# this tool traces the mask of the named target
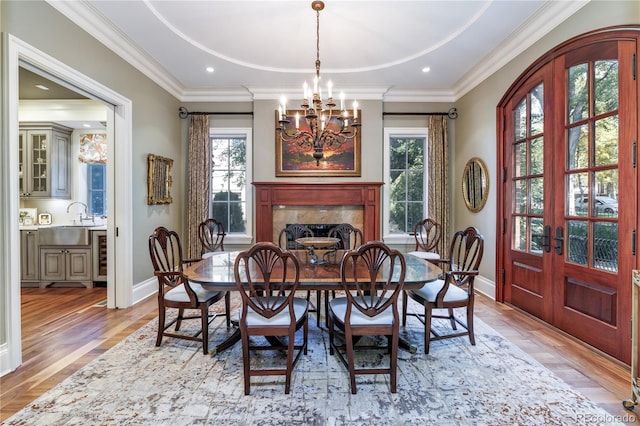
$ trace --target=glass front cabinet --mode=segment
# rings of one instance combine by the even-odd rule
[[[19,135],[19,184],[20,198],[70,198],[70,176],[71,128],[51,123],[21,123]]]

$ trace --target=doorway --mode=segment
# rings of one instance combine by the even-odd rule
[[[503,130],[499,135],[499,163],[505,174],[501,190],[498,214],[503,230],[498,249],[498,276],[502,278],[502,286],[498,286],[497,299],[507,302],[532,314],[624,362],[630,362],[631,272],[636,265],[637,179],[635,154],[638,137],[637,116],[637,85],[633,62],[638,50],[638,32],[619,30],[588,33],[566,43],[531,66],[512,87],[500,103],[498,110]]]
[[[114,143],[108,146],[108,157],[114,159],[107,166],[107,178],[110,183],[108,197],[108,211],[113,212],[107,219],[107,257],[114,260],[108,263],[108,276],[113,285],[108,285],[107,298],[109,308],[127,307],[131,305],[133,296],[132,283],[131,198],[131,144],[132,110],[131,101],[11,35],[6,35],[5,72],[3,76],[3,87],[8,88],[3,95],[3,125],[3,140],[10,141],[18,140],[18,72],[20,66],[32,66],[39,70],[51,80],[80,92],[102,103],[109,108],[106,127],[112,131],[107,135]],[[1,373],[11,371],[21,364],[20,274],[19,253],[14,248],[19,246],[19,235],[17,227],[12,227],[0,244],[4,259],[3,277],[7,287],[6,296],[2,301],[5,314],[2,325],[6,339],[6,350],[0,352]],[[18,145],[7,143],[8,155],[2,158],[2,167],[7,173],[1,178],[2,190],[0,194],[2,205],[7,207],[1,215],[6,223],[18,223],[19,198],[18,193]],[[118,234],[129,236],[116,238]],[[118,173],[114,172],[117,164]]]

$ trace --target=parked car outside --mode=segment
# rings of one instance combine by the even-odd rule
[[[595,196],[594,199],[595,211],[593,212],[597,215],[610,215],[618,213],[618,202],[617,200],[607,196]],[[586,211],[589,198],[587,197],[580,197],[576,199],[576,211]]]

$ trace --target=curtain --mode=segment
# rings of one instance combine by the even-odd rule
[[[448,145],[447,116],[438,116],[434,115],[429,117],[428,124],[428,157],[429,161],[428,174],[428,210],[429,216],[441,225],[441,238],[438,247],[438,251],[442,257],[447,255],[450,236],[450,216],[448,182],[448,177],[449,173],[448,168],[449,161],[448,156]]]
[[[209,117],[205,115],[192,115],[189,128],[188,169],[189,181],[187,191],[187,235],[186,256],[191,259],[201,257],[201,244],[198,238],[198,225],[208,218],[210,205],[211,159],[211,150],[209,138]]]

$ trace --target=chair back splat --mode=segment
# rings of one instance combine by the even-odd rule
[[[289,394],[292,371],[302,353],[307,354],[308,328],[308,301],[294,296],[299,283],[299,264],[297,258],[290,252],[282,249],[270,242],[262,242],[256,244],[250,249],[238,254],[234,266],[235,281],[242,298],[242,308],[240,312],[239,325],[241,334],[243,357],[244,385],[245,395],[250,393],[250,377],[258,376],[285,375],[285,393]],[[272,365],[263,366],[274,361],[278,357],[271,357],[261,364],[262,368],[252,368],[251,352],[257,350],[286,351],[287,357],[285,368]],[[267,337],[268,344],[259,345],[249,339],[253,336],[262,336]],[[296,331],[303,328],[303,342],[295,345]],[[279,337],[287,338],[282,342]]]
[[[349,371],[351,392],[357,393],[355,375],[368,374],[390,374],[390,391],[395,394],[397,387],[396,373],[399,338],[399,321],[398,298],[403,288],[406,270],[405,259],[399,251],[390,248],[380,241],[366,243],[353,250],[346,252],[342,258],[340,268],[342,285],[347,297],[337,297],[329,302],[329,316],[328,320],[330,349],[330,355],[336,354]],[[355,363],[355,349],[383,349],[390,354],[389,367],[360,366],[361,362]],[[370,342],[356,345],[357,339],[364,336],[386,336],[386,345],[381,345],[374,339]],[[336,342],[336,332],[342,332],[344,344],[340,345]]]
[[[198,236],[202,246],[201,254],[204,258],[205,254],[217,251],[224,251],[224,239],[226,235],[224,226],[220,221],[210,218],[199,224],[198,231]]]

